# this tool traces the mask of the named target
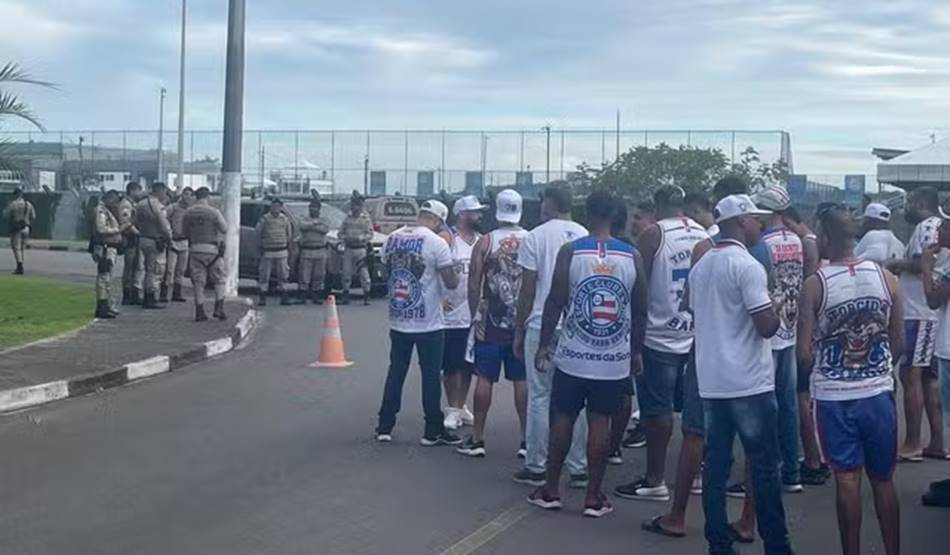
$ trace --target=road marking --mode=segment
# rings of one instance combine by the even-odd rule
[[[439,555],[470,555],[521,520],[531,512],[532,508],[520,504],[507,510],[466,537],[440,553]]]

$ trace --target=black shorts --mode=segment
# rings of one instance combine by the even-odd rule
[[[460,329],[444,329],[444,345],[442,367],[443,373],[448,374],[462,372],[473,372],[473,365],[465,360],[465,355],[467,347],[469,332],[468,328]]]
[[[558,369],[554,373],[551,395],[551,410],[561,414],[569,415],[575,418],[585,407],[591,412],[608,416],[612,416],[620,410],[630,388],[629,378],[624,378],[617,380],[596,380],[569,375]]]

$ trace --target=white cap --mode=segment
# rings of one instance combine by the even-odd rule
[[[522,212],[522,197],[517,191],[510,189],[505,189],[498,194],[496,198],[496,221],[515,224],[520,223]]]
[[[461,213],[467,211],[477,211],[486,209],[488,207],[481,204],[478,198],[473,195],[467,195],[456,200],[453,205],[453,214],[457,216]]]
[[[891,217],[891,210],[886,205],[879,203],[871,203],[865,208],[864,217],[878,220],[886,222],[889,222]]]
[[[716,223],[718,224],[733,218],[746,215],[767,215],[772,213],[771,211],[759,209],[747,194],[737,194],[728,196],[722,199],[715,207]]]
[[[437,200],[426,200],[420,207],[420,212],[427,212],[436,216],[445,222],[448,216],[448,209],[445,204]]]

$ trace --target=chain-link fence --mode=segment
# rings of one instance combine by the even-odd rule
[[[558,130],[545,128],[532,130],[481,131],[439,130],[248,130],[243,134],[243,171],[246,187],[277,187],[280,192],[299,192],[303,183],[324,193],[346,193],[354,189],[376,194],[424,194],[440,191],[482,190],[486,187],[547,182],[567,178],[581,163],[597,167],[614,161],[619,153],[636,146],[683,145],[718,149],[734,161],[748,148],[755,148],[763,161],[790,160],[790,137],[783,131],[683,130]],[[90,130],[86,131],[6,132],[6,137],[14,143],[15,153],[23,163],[22,180],[37,186],[56,182],[54,188],[107,186],[130,179],[175,181],[178,166],[177,131],[123,130],[114,131]],[[187,131],[184,138],[185,184],[218,184],[223,135],[220,131]]]

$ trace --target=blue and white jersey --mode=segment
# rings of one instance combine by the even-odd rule
[[[618,380],[630,376],[631,340],[631,297],[637,276],[633,247],[616,239],[601,241],[588,237],[571,242],[573,253],[569,271],[570,297],[553,361],[557,368],[570,375],[582,378],[598,380]]]
[[[443,269],[452,268],[454,264],[448,243],[429,229],[421,226],[407,226],[394,231],[388,238],[382,252],[382,257],[388,271],[389,315],[391,329],[405,333],[422,333],[440,330],[444,328],[442,283],[439,273]]]
[[[892,358],[890,348],[889,327],[892,299],[880,266],[870,261],[858,260],[851,264],[830,264],[819,269],[817,274],[822,284],[822,298],[818,313],[815,337],[815,357],[811,381],[812,394],[816,400],[839,401],[871,397],[893,389]]]

